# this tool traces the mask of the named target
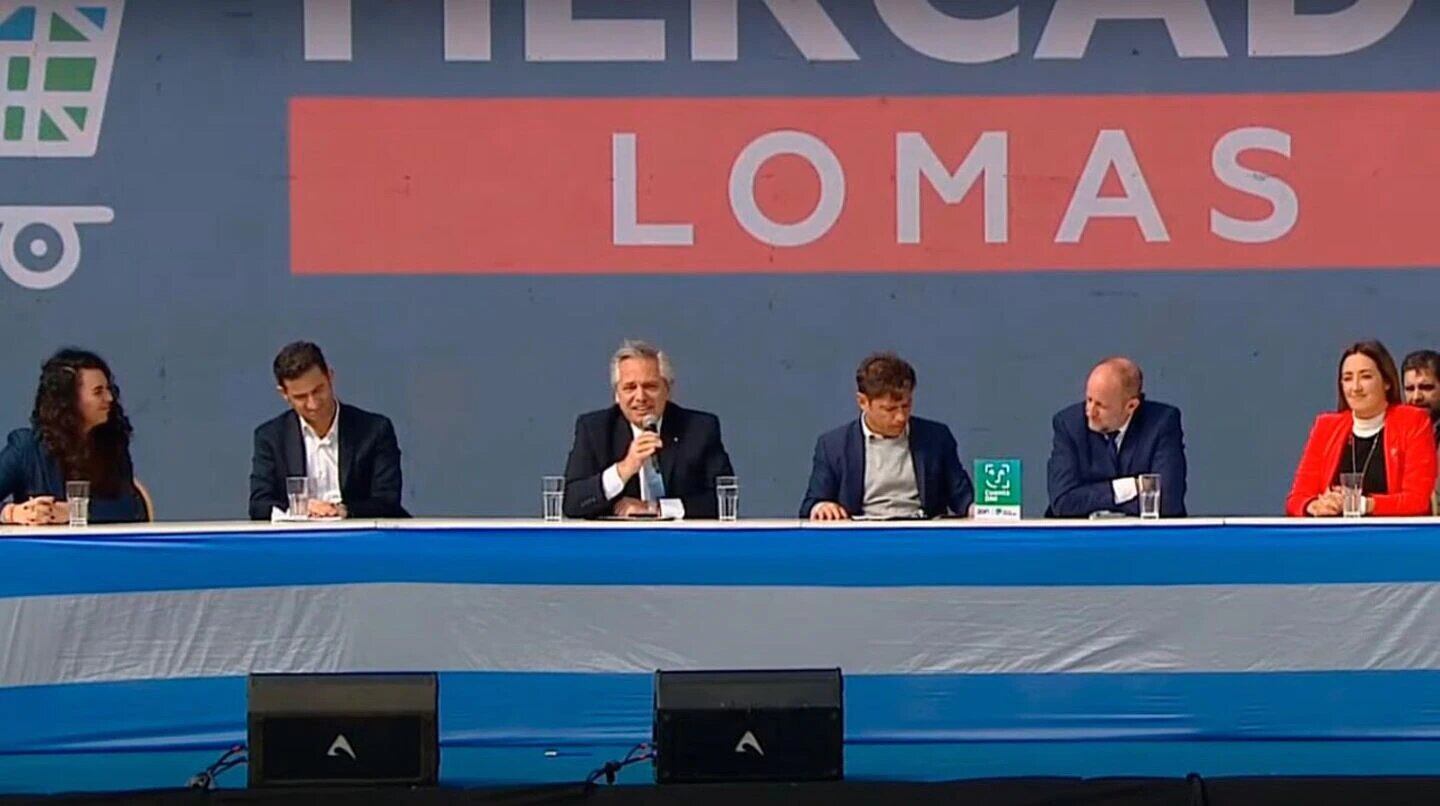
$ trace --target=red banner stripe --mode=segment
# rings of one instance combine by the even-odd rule
[[[1267,94],[1269,95],[634,99],[296,99],[291,103],[292,270],[297,273],[666,273],[1391,267],[1440,265],[1440,236],[1432,201],[1440,168],[1440,93]],[[1003,140],[1008,159],[994,175],[1008,198],[986,240],[983,177],[957,203],[946,203],[928,178],[918,181],[920,242],[902,243],[896,205],[905,185],[896,154],[901,135],[932,153],[947,174],[956,170],[985,133]],[[756,236],[736,215],[731,186],[737,158],[754,144],[787,140],[821,146],[821,162],[834,159],[829,176],[833,221],[816,240],[792,246],[766,242],[796,237],[788,226],[809,217],[822,197],[820,173],[802,156],[786,155],[758,161],[741,195],[753,194],[754,209],[775,231]],[[630,181],[614,173],[617,137],[633,136],[635,213],[624,221],[691,226],[690,245],[617,245],[614,181]],[[1077,207],[1103,210],[1142,182],[1153,200],[1154,216],[1093,217],[1064,233],[1067,210]],[[1087,164],[1105,166],[1097,142],[1121,157],[1094,194],[1081,187]],[[1247,130],[1263,141],[1288,143],[1288,157],[1275,148],[1243,147],[1217,159],[1217,144],[1254,142]],[[1236,221],[1240,237],[1215,233],[1216,215]],[[1295,200],[1288,224],[1272,193]],[[838,175],[843,183],[843,204],[835,206]],[[682,233],[631,227],[633,232]]]

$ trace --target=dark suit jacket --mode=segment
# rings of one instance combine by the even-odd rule
[[[939,517],[948,514],[965,517],[975,497],[972,482],[959,459],[957,442],[947,425],[913,416],[909,421],[911,453],[922,507],[927,517]],[[815,504],[823,501],[838,502],[851,516],[863,514],[865,478],[865,438],[859,418],[820,436],[816,444],[811,478],[799,513],[801,518],[808,518]]]
[[[667,498],[679,498],[683,503],[686,518],[716,518],[718,514],[715,486],[715,477],[734,474],[730,460],[723,446],[718,418],[714,414],[686,409],[672,402],[667,404],[661,422],[662,448],[656,455]],[[612,513],[613,501],[606,499],[601,477],[605,470],[625,457],[633,438],[631,427],[617,405],[581,415],[576,422],[574,441],[566,465],[564,508],[565,516],[573,518],[594,518]],[[620,497],[640,498],[640,483],[638,474],[626,483]]]
[[[38,434],[30,429],[18,429],[9,434],[5,447],[0,450],[0,503],[8,498],[15,503],[21,503],[35,496],[50,496],[57,500],[65,500],[65,476],[58,461],[51,454]],[[103,498],[93,495],[89,506],[89,523],[103,523],[143,522],[149,518],[144,503],[134,488],[131,460],[127,452],[121,474],[124,492],[116,497]]]
[[[401,505],[402,483],[401,455],[393,426],[388,418],[342,403],[339,412],[339,464],[342,499],[350,517],[369,518],[401,518],[410,516]],[[272,507],[288,511],[287,477],[307,475],[305,448],[298,415],[292,409],[256,428],[250,480],[250,518],[257,520],[269,520]]]
[[[1133,415],[1120,448],[1118,466],[1103,435],[1089,430],[1082,402],[1061,410],[1053,418],[1054,443],[1048,465],[1049,517],[1070,518],[1088,517],[1093,512],[1110,510],[1139,515],[1139,496],[1116,506],[1111,482],[1115,479],[1157,472],[1161,477],[1161,515],[1168,517],[1186,516],[1185,500],[1187,471],[1180,411],[1172,406],[1145,399]]]

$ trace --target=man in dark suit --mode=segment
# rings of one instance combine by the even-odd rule
[[[1176,407],[1144,399],[1142,371],[1132,360],[1115,356],[1099,363],[1087,377],[1085,401],[1063,409],[1053,417],[1054,442],[1048,466],[1049,517],[1079,518],[1103,511],[1139,515],[1138,475],[1155,473],[1161,476],[1160,501],[1161,516],[1184,517],[1187,470],[1180,413]]]
[[[856,372],[858,419],[821,435],[816,444],[811,478],[799,515],[814,520],[843,520],[859,516],[878,518],[912,518],[968,515],[974,498],[973,486],[960,461],[956,441],[947,425],[912,416],[916,372],[907,362],[892,353],[877,353],[863,360]]]
[[[570,518],[594,518],[599,516],[702,518],[717,518],[716,477],[735,474],[722,442],[718,419],[714,414],[687,409],[669,401],[674,376],[667,354],[643,342],[626,341],[611,359],[611,379],[616,405],[579,416],[565,474],[564,513]]]
[[[292,409],[260,426],[255,430],[250,485],[250,518],[258,520],[270,520],[273,509],[288,511],[287,477],[305,476],[310,479],[311,495],[307,517],[408,518],[401,504],[402,482],[401,455],[393,426],[388,418],[340,402],[334,397],[333,374],[318,346],[307,342],[295,342],[282,349],[272,364],[279,393]]]

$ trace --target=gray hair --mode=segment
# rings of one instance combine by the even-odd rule
[[[674,386],[674,371],[668,356],[665,352],[644,341],[639,340],[625,339],[613,355],[610,364],[610,379],[612,388],[618,386],[621,362],[628,359],[651,359],[657,361],[660,374],[667,385]]]

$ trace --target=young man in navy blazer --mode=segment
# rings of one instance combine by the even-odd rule
[[[254,434],[249,513],[252,519],[269,520],[273,509],[288,511],[287,477],[307,476],[310,480],[311,495],[307,517],[409,518],[401,503],[402,485],[401,454],[393,426],[388,418],[339,402],[334,396],[333,373],[318,346],[308,342],[295,342],[283,348],[273,362],[278,392],[292,409],[258,427]]]
[[[913,367],[893,353],[875,353],[863,360],[856,372],[859,418],[821,435],[816,443],[811,479],[799,512],[800,517],[824,521],[844,520],[855,517],[894,519],[969,515],[974,496],[972,481],[960,462],[956,441],[947,425],[911,416],[916,378]]]
[[[574,439],[565,470],[564,514],[569,518],[630,517],[717,518],[718,512],[716,477],[735,475],[723,443],[716,415],[682,407],[669,400],[675,376],[667,354],[645,342],[626,340],[611,358],[610,375],[615,405],[579,416],[576,423]]]
[[[1141,368],[1128,358],[1116,357],[1099,362],[1087,379],[1084,401],[1061,410],[1053,418],[1054,443],[1048,465],[1049,517],[1082,518],[1103,510],[1138,516],[1138,475],[1154,473],[1161,476],[1160,507],[1162,517],[1184,517],[1187,472],[1180,412],[1176,407],[1144,399]]]

